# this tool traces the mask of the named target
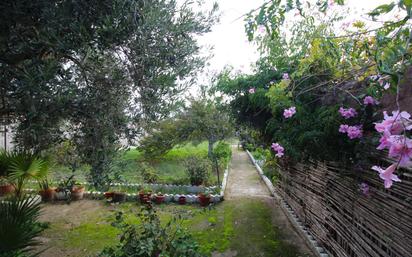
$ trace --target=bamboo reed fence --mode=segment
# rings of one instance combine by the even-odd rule
[[[409,169],[398,172],[403,182],[396,183],[389,189],[384,189],[383,182],[375,171],[370,170],[354,171],[346,170],[333,163],[322,163],[313,161],[306,164],[298,164],[281,171],[277,183],[276,190],[289,204],[300,219],[330,256],[345,257],[412,257],[412,173]],[[360,188],[361,183],[369,184],[369,194],[364,195]]]

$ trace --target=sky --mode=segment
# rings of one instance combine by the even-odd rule
[[[244,19],[239,17],[260,6],[266,1],[263,0],[217,0],[221,14],[220,23],[214,26],[211,32],[199,38],[199,43],[204,46],[213,46],[212,52],[213,57],[210,61],[210,70],[218,72],[222,70],[227,65],[233,66],[237,70],[247,73],[252,71],[251,66],[258,58],[256,46],[247,42],[247,38],[244,29]],[[389,0],[346,0],[346,5],[353,9],[351,14],[346,19],[353,20],[359,18],[361,14],[366,13],[378,5],[390,2]]]

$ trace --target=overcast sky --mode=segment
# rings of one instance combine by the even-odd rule
[[[244,18],[238,19],[239,17],[260,6],[266,1],[263,0],[218,0],[219,7],[222,14],[219,25],[214,26],[213,31],[198,39],[202,45],[209,45],[214,47],[212,52],[214,56],[210,61],[210,69],[216,71],[221,71],[226,65],[230,65],[237,69],[249,74],[251,65],[257,60],[258,56],[255,46],[247,42],[247,38],[244,29]],[[347,5],[352,9],[352,13],[348,16],[348,20],[358,19],[360,15],[368,11],[381,4],[390,2],[387,0],[346,0]]]

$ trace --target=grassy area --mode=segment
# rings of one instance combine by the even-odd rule
[[[196,240],[200,244],[202,253],[206,256],[210,256],[214,252],[236,251],[238,256],[269,256],[294,257],[301,256],[294,246],[283,241],[281,232],[271,224],[271,212],[268,206],[260,200],[243,199],[223,202],[215,207],[203,209],[196,206],[161,205],[157,208],[162,221],[166,222],[173,216],[181,214],[183,218],[182,225],[192,233]],[[42,219],[50,221],[50,228],[45,231],[42,236],[47,242],[44,247],[50,248],[41,255],[45,257],[54,256],[93,256],[106,246],[110,246],[117,243],[120,231],[110,225],[114,220],[114,213],[120,209],[127,214],[128,221],[135,223],[139,222],[132,213],[139,210],[137,204],[127,204],[112,206],[96,201],[83,201],[68,205],[60,206],[46,205]],[[87,208],[88,204],[92,205]]]
[[[183,165],[183,160],[192,155],[200,156],[207,159],[208,147],[207,142],[203,142],[197,145],[189,144],[181,146],[175,147],[162,157],[156,160],[150,160],[150,164],[155,168],[159,178],[159,183],[178,184],[190,184]],[[142,161],[148,161],[143,159],[142,153],[133,148],[122,153],[119,159],[115,162],[113,167],[122,177],[126,181],[132,183],[142,183],[143,181],[140,171],[140,166]],[[72,174],[69,168],[60,166],[53,168],[50,176],[52,180],[57,181],[65,177],[69,174]],[[88,172],[90,168],[84,165],[75,173],[77,181],[86,181]],[[207,184],[212,185],[216,184],[217,180],[217,175],[211,172]],[[223,175],[223,170],[221,172]]]

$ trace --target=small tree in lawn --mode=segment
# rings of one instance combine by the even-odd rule
[[[176,145],[190,141],[200,142],[205,140],[208,141],[208,156],[213,163],[217,173],[219,183],[218,160],[214,154],[213,149],[216,142],[223,140],[233,135],[233,128],[231,119],[228,113],[215,102],[211,100],[197,100],[191,99],[190,106],[185,109],[182,113],[177,115],[174,119],[165,120],[159,123],[157,127],[153,129],[149,136],[143,139],[140,143],[140,148],[147,157],[151,158],[157,155],[165,153]]]

